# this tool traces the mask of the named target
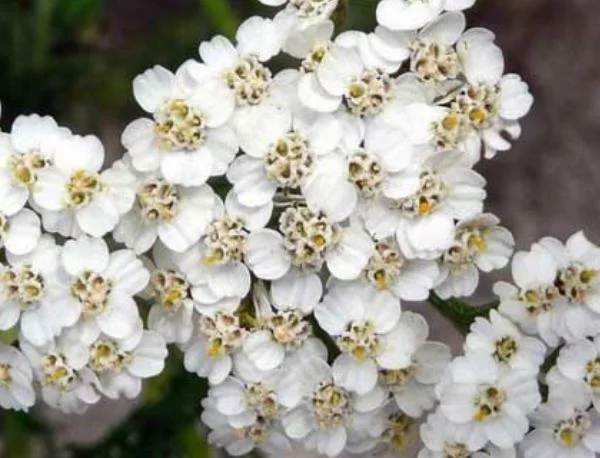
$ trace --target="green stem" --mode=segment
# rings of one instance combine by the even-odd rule
[[[429,296],[429,301],[432,306],[452,323],[458,331],[464,335],[468,334],[471,325],[477,317],[487,317],[492,309],[496,309],[500,303],[496,301],[479,306],[473,306],[455,298],[451,298],[446,300],[442,299],[433,292]]]
[[[238,18],[228,0],[199,0],[202,8],[205,10],[210,22],[216,26],[222,33],[231,38],[235,35],[239,22]]]

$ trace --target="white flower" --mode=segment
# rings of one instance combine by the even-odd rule
[[[185,62],[175,74],[158,65],[135,78],[133,85],[136,100],[145,111],[152,115],[153,119],[142,118],[132,122],[123,133],[122,141],[132,158],[133,167],[143,172],[160,170],[167,183],[188,186],[201,186],[212,175],[223,174],[238,150],[238,144],[232,129],[226,125],[234,111],[234,99],[225,82],[215,76],[194,74],[194,79],[188,75],[195,63]]]
[[[561,349],[557,361],[557,366],[560,377],[548,377],[548,383],[550,387],[550,398],[560,401],[562,395],[567,399],[579,398],[593,403],[596,410],[600,413],[600,337],[596,337],[593,341],[583,339],[567,345]]]
[[[586,406],[574,405],[567,400],[562,398],[560,402],[552,402],[541,406],[531,415],[531,421],[534,428],[525,438],[520,447],[524,458],[551,457],[563,457],[594,458],[600,451],[600,417],[596,411],[586,411]]]
[[[195,324],[194,332],[191,338],[184,346],[184,364],[187,371],[196,373],[200,377],[207,378],[210,384],[215,385],[221,383],[230,374],[233,365],[232,356],[240,350],[248,332],[241,325],[239,316],[223,311],[217,311],[212,316],[201,315]]]
[[[147,290],[148,296],[152,299],[153,303],[148,314],[148,328],[161,334],[167,343],[173,342],[183,344],[188,341],[193,331],[193,324],[194,302],[191,292],[191,286],[185,274],[179,270],[176,264],[171,258],[171,253],[157,245],[153,252],[153,258],[156,265],[152,265],[148,260],[147,266],[151,271],[150,281]]]
[[[103,334],[89,346],[89,357],[88,366],[96,375],[98,380],[97,385],[98,390],[111,399],[118,399],[122,394],[127,398],[131,399],[139,396],[142,386],[140,380],[158,375],[164,369],[165,359],[167,355],[167,348],[164,340],[158,333],[151,331],[144,331],[140,338],[118,341]]]
[[[41,386],[41,392],[44,402],[50,406],[59,409],[65,413],[84,413],[89,404],[94,404],[99,401],[100,396],[94,387],[98,383],[95,375],[86,365],[88,361],[88,352],[86,347],[79,342],[67,339],[63,336],[55,342],[51,342],[43,346],[35,347],[21,340],[21,347],[32,367],[37,381]]]
[[[361,400],[335,383],[330,369],[325,362],[317,358],[301,358],[289,369],[288,374],[290,380],[298,390],[299,403],[282,417],[281,421],[286,434],[293,440],[301,441],[306,449],[332,457],[339,455],[346,445],[350,427],[355,423],[356,417],[359,412],[358,407],[362,405]],[[378,407],[379,403],[372,406],[367,403],[363,406],[365,412]]]
[[[4,246],[6,250],[16,255],[23,255],[32,251],[39,242],[41,234],[40,220],[36,213],[26,208],[24,208],[12,215],[8,215],[0,213],[0,246]]]
[[[62,249],[61,258],[65,273],[62,295],[55,299],[56,303],[75,312],[79,319],[75,327],[70,330],[77,339],[89,344],[97,339],[102,332],[113,339],[124,339],[140,332],[141,323],[134,297],[144,289],[148,283],[150,274],[132,250],[120,250],[110,253],[105,240],[84,236],[76,240],[69,240]]]
[[[518,370],[502,371],[492,356],[484,352],[472,351],[461,357],[455,359],[450,366],[450,381],[440,388],[440,407],[443,414],[454,423],[468,426],[469,446],[473,449],[479,449],[489,441],[498,447],[507,448],[522,440],[529,427],[527,416],[538,406],[541,400],[535,373],[527,370]]]
[[[251,120],[252,124],[237,127],[243,150],[246,154],[238,157],[232,164],[227,173],[227,177],[232,184],[239,203],[249,207],[263,206],[273,199],[278,190],[287,192],[300,188],[302,192],[308,191],[306,187],[313,169],[313,164],[320,158],[325,157],[339,146],[342,136],[342,126],[332,115],[324,115],[312,118],[308,124],[298,117],[292,117],[287,110],[273,107],[268,116]],[[310,202],[318,210],[322,208],[314,200]]]
[[[61,139],[70,135],[70,131],[57,125],[52,117],[35,115],[27,116],[18,116],[14,122],[10,134],[0,134],[0,212],[10,215],[14,214],[24,207],[37,181],[37,172],[41,169],[48,167],[53,163],[54,155]]]
[[[402,253],[394,236],[375,241],[375,249],[364,271],[365,279],[379,290],[389,291],[395,296],[403,300],[414,301],[426,300],[439,275],[439,270],[436,262],[432,260],[414,259],[407,259]]]
[[[6,330],[11,328],[20,320],[20,329],[23,337],[36,346],[43,345],[49,342],[65,327],[73,325],[77,321],[78,315],[77,310],[72,309],[59,300],[63,287],[59,274],[60,260],[60,249],[50,235],[44,235],[35,249],[27,255],[19,256],[7,252],[8,265],[2,266],[0,277],[0,287],[2,298],[0,305],[0,329]]]
[[[315,158],[302,190],[309,206],[323,211],[334,220],[342,220],[351,215],[360,199],[367,206],[373,197],[385,196],[392,197],[396,196],[401,185],[396,178],[398,173],[412,165],[414,158],[413,152],[405,149],[404,132],[381,122],[370,122],[363,128],[356,129],[359,135],[348,135],[346,128],[344,132],[343,146],[335,154],[321,155]]]
[[[139,254],[148,251],[158,239],[170,249],[177,252],[184,252],[200,239],[219,207],[219,203],[213,190],[207,185],[196,187],[184,187],[170,183],[160,178],[151,175],[139,178],[137,185],[135,203],[130,211],[123,216],[113,233],[115,240],[124,244]]]
[[[465,344],[465,351],[480,351],[488,353],[496,360],[498,364],[510,370],[528,370],[535,374],[543,362],[547,351],[546,346],[538,339],[526,336],[509,320],[494,310],[492,310],[488,319],[477,317],[471,327],[470,332],[467,336]]]
[[[258,0],[263,4],[271,6],[281,6],[285,4],[287,9],[283,10],[288,14],[293,15],[307,23],[312,23],[323,20],[331,15],[335,9],[338,3],[338,0]]]
[[[412,320],[415,324],[412,326],[416,339],[414,350],[410,356],[410,364],[400,369],[380,369],[378,381],[380,386],[392,395],[398,408],[408,416],[418,418],[426,411],[432,408],[435,401],[434,386],[440,381],[445,370],[452,358],[450,348],[441,342],[426,341],[428,334],[428,328],[424,322],[411,312],[403,312],[402,320]]]
[[[469,218],[481,212],[486,193],[484,189],[485,179],[476,172],[461,163],[457,163],[452,155],[439,155],[428,158],[422,163],[417,162],[391,179],[395,180],[395,195],[391,197],[382,197],[366,202],[359,207],[359,211],[369,232],[377,238],[389,237],[395,234],[403,254],[408,258],[435,259],[452,246],[455,238],[455,230],[454,219],[462,219]]]
[[[373,249],[373,243],[369,236],[359,227],[355,226],[344,227],[331,221],[322,213],[314,212],[303,206],[286,208],[279,219],[279,232],[271,229],[263,229],[252,232],[247,239],[246,263],[257,277],[268,280],[274,280],[273,284],[274,290],[281,288],[292,292],[302,280],[314,286],[317,282],[309,277],[316,278],[317,272],[326,264],[333,277],[343,280],[356,279],[367,264]]]
[[[529,334],[539,333],[543,340],[551,346],[557,346],[559,339],[556,322],[561,310],[567,306],[554,287],[554,282],[558,269],[556,262],[546,251],[537,249],[527,252],[519,252],[514,255],[512,262],[512,277],[517,286],[504,282],[497,282],[494,286],[494,293],[500,297],[499,311],[504,315],[520,326]]]
[[[419,453],[418,458],[448,458],[452,457],[487,458],[516,458],[516,453],[514,447],[506,448],[499,448],[491,444],[487,445],[484,451],[477,451],[482,447],[474,446],[470,443],[468,427],[454,423],[448,420],[441,412],[437,411],[429,416],[426,423],[421,426],[420,431],[421,438],[426,447]]]
[[[411,364],[411,356],[418,343],[414,320],[408,318],[400,320],[401,311],[400,302],[390,294],[360,283],[335,283],[329,290],[314,312],[315,317],[321,328],[333,337],[342,353],[333,364],[333,376],[339,385],[363,395],[375,388],[378,376],[378,369],[399,369],[407,367]],[[418,321],[418,325],[427,325]]]
[[[273,310],[270,299],[263,283],[257,283],[254,288],[253,293],[254,312],[253,317],[253,325],[243,346],[243,351],[256,368],[262,371],[272,370],[280,366],[288,354],[296,351],[302,347],[312,335],[312,327],[305,317],[301,310],[292,308],[287,310]]]
[[[479,282],[479,271],[488,272],[505,267],[509,260],[514,246],[514,240],[512,234],[505,228],[498,226],[499,222],[498,218],[491,214],[486,213],[460,222],[456,228],[455,242],[442,256],[440,262],[440,273],[435,290],[438,295],[445,299],[451,297],[471,296],[475,291]]]
[[[134,201],[134,189],[135,177],[122,168],[112,168],[98,173],[104,161],[104,148],[99,139],[93,136],[70,136],[61,139],[56,147],[53,166],[40,169],[37,173],[37,183],[33,190],[33,200],[41,210],[44,228],[51,232],[57,232],[65,237],[76,236],[84,233],[99,237],[114,229],[122,215],[130,209]]]
[[[32,385],[33,373],[28,361],[16,348],[3,344],[0,347],[0,405],[3,409],[22,410],[27,411],[35,403],[35,392]]]
[[[420,28],[433,21],[443,10],[456,11],[463,10],[471,7],[475,2],[475,0],[383,0],[378,4],[377,11],[377,19],[380,24],[392,30],[415,30]]]
[[[216,446],[225,448],[228,454],[235,456],[246,455],[256,448],[266,453],[278,456],[284,453],[291,452],[292,446],[289,440],[277,425],[269,419],[258,416],[252,424],[234,427],[230,423],[229,418],[218,411],[214,399],[209,397],[202,400],[203,411],[201,416],[202,422],[212,430],[208,436],[208,441]]]

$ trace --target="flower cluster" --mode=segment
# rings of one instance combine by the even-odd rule
[[[146,115],[130,123],[123,132],[124,157],[104,170],[104,147],[95,136],[77,136],[48,117],[20,116],[0,141],[0,233],[6,260],[0,267],[0,330],[18,329],[18,346],[0,345],[0,406],[28,410],[39,393],[46,403],[67,412],[81,412],[101,398],[136,397],[143,379],[160,374],[169,350],[182,352],[185,369],[210,382],[202,416],[212,442],[236,456],[258,449],[278,455],[304,449],[333,457],[343,453],[430,458],[515,457],[517,445],[525,456],[589,457],[600,449],[600,278],[600,250],[578,233],[564,245],[548,237],[513,258],[514,285],[497,283],[500,308],[474,320],[461,356],[453,360],[449,346],[429,339],[428,324],[420,314],[402,310],[401,302],[471,296],[479,284],[479,273],[506,267],[513,252],[513,237],[496,216],[484,212],[485,179],[474,169],[478,162],[510,148],[534,99],[519,75],[504,73],[504,57],[491,32],[481,28],[467,29],[463,12],[474,0],[381,0],[377,7],[378,27],[371,33],[348,31],[335,35],[331,17],[339,6],[337,0],[260,0],[270,6],[285,6],[272,18],[252,17],[240,25],[233,42],[220,35],[200,44],[199,53],[173,72],[157,65],[133,79],[134,97]],[[293,67],[276,72],[268,61],[283,53]],[[547,374],[540,369],[553,347],[557,363]]]

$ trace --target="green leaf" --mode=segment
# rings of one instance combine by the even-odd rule
[[[181,431],[178,437],[179,447],[184,458],[209,458],[211,455],[211,448],[204,438],[194,425],[191,425]]]

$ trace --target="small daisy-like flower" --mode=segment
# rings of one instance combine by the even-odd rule
[[[62,139],[70,135],[70,131],[57,125],[52,117],[35,115],[19,116],[13,124],[10,134],[0,134],[0,211],[10,215],[14,214],[24,207],[37,181],[37,172],[51,165],[58,145]]]
[[[465,351],[482,351],[491,355],[499,365],[510,370],[528,370],[535,374],[543,362],[546,354],[547,348],[541,341],[535,338],[526,336],[509,320],[494,310],[492,310],[488,319],[478,317],[471,326],[471,330],[466,339],[465,346]]]
[[[65,327],[72,326],[77,320],[78,312],[59,300],[63,289],[59,272],[60,262],[60,249],[50,235],[44,235],[35,249],[26,255],[18,256],[7,252],[8,265],[2,266],[0,276],[0,293],[3,297],[0,303],[0,328],[4,330],[12,328],[20,319],[20,330],[23,337],[36,346],[43,345],[49,342]]]
[[[111,399],[117,399],[122,395],[131,400],[140,394],[142,387],[141,383],[142,379],[158,375],[164,368],[164,364],[167,353],[165,341],[158,333],[151,331],[144,331],[141,338],[118,341],[103,334],[89,346],[89,354],[88,367],[96,374],[98,381],[97,386],[98,390]]]
[[[569,344],[561,349],[557,361],[558,374],[552,377],[547,377],[550,388],[550,397],[560,402],[562,395],[569,399],[578,398],[593,402],[595,408],[600,413],[600,338],[596,336],[594,340],[583,339]],[[580,396],[575,396],[576,392],[580,392]]]
[[[300,19],[314,21],[322,20],[330,16],[333,12],[338,4],[338,0],[258,0],[262,3],[269,6],[279,6],[286,5],[286,9],[283,11],[294,15]]]
[[[227,173],[227,177],[232,184],[233,188],[239,202],[248,207],[260,207],[273,200],[278,190],[284,194],[300,189],[304,195],[308,193],[307,184],[313,169],[314,164],[319,158],[326,157],[339,146],[343,132],[340,123],[331,115],[319,116],[308,122],[290,114],[286,109],[273,108],[270,116],[255,119],[238,130],[245,155],[239,156],[232,164]],[[319,201],[311,200],[312,205],[319,209]]]
[[[488,272],[505,267],[509,261],[514,245],[514,238],[508,230],[499,226],[499,219],[491,214],[484,214],[462,221],[456,226],[455,242],[442,256],[440,260],[440,273],[435,290],[438,295],[443,298],[469,296],[475,292],[479,282],[479,271]]]
[[[146,290],[147,295],[153,302],[148,315],[148,328],[162,335],[166,342],[183,344],[188,341],[193,331],[193,324],[194,302],[191,291],[192,286],[187,277],[179,268],[172,258],[172,253],[159,245],[154,248],[153,255],[155,265],[149,265],[151,273],[149,284]]]
[[[0,405],[3,409],[20,410],[27,411],[35,403],[35,392],[32,385],[33,373],[30,365],[25,356],[14,347],[3,344],[0,347]]]
[[[375,241],[375,249],[364,271],[365,280],[378,289],[391,292],[395,296],[403,300],[414,301],[426,300],[439,275],[439,270],[436,262],[432,260],[414,259],[407,259],[402,253],[394,236]]]
[[[288,437],[302,442],[307,449],[332,457],[337,456],[345,447],[348,439],[349,429],[354,422],[357,412],[355,405],[358,399],[348,391],[334,382],[331,371],[326,363],[316,358],[307,358],[296,362],[294,366],[290,368],[288,375],[292,375],[296,380],[296,386],[299,390],[299,403],[282,417],[282,425]]]
[[[41,234],[40,220],[36,213],[26,208],[25,208],[12,215],[0,214],[0,246],[4,246],[6,250],[16,255],[23,255],[32,251],[39,242]]]
[[[363,135],[354,136],[345,134],[344,145],[335,154],[319,155],[312,164],[312,172],[307,178],[306,183],[302,188],[302,192],[311,208],[320,209],[335,220],[343,220],[353,213],[359,201],[364,201],[366,206],[374,198],[384,196],[395,197],[398,193],[398,188],[403,185],[396,180],[397,174],[413,164],[414,158],[412,151],[406,150],[403,132],[382,122],[372,122],[367,124]]]
[[[378,23],[392,30],[416,30],[434,21],[437,16],[444,10],[453,11],[460,11],[471,7],[475,2],[475,0],[383,0],[378,4],[377,11],[377,19]]]
[[[546,250],[536,249],[529,252],[518,252],[512,259],[512,275],[516,286],[505,282],[497,282],[494,286],[494,293],[500,297],[499,311],[530,334],[539,334],[545,342],[551,346],[557,346],[560,336],[557,317],[563,316],[568,303],[560,294],[554,284],[558,270],[557,262]]]
[[[223,311],[218,311],[211,316],[202,315],[197,319],[192,337],[184,346],[184,364],[187,371],[196,373],[200,377],[207,378],[212,385],[220,384],[230,374],[233,365],[232,356],[242,348],[247,332],[242,326],[240,319],[237,315]]]
[[[266,453],[278,455],[292,451],[292,445],[278,424],[267,418],[258,415],[251,424],[231,426],[230,418],[218,410],[213,398],[208,397],[202,401],[203,411],[201,416],[202,422],[211,429],[208,438],[209,442],[218,447],[222,447],[232,456],[246,455],[256,448]]]
[[[398,369],[379,369],[378,378],[378,385],[392,395],[398,408],[408,416],[418,418],[426,411],[433,407],[435,400],[434,387],[441,379],[445,369],[451,361],[452,355],[449,347],[441,342],[426,341],[428,334],[428,328],[425,322],[419,323],[418,315],[408,312],[404,312],[402,320],[411,320],[418,324],[412,327],[415,331],[416,341],[415,349],[410,357],[410,364]]]
[[[516,458],[516,453],[514,447],[499,448],[492,444],[486,445],[483,451],[480,446],[472,444],[469,434],[468,427],[450,421],[440,412],[438,411],[428,416],[427,421],[420,428],[420,436],[425,446],[425,448],[419,453],[418,458]]]
[[[349,280],[357,278],[366,265],[373,249],[372,239],[358,226],[343,227],[330,221],[324,214],[315,212],[304,206],[286,208],[279,220],[279,232],[271,229],[263,229],[254,231],[249,235],[247,243],[246,262],[255,275],[266,280],[273,280],[274,288],[285,287],[293,291],[299,281],[307,275],[317,278],[317,272],[326,264],[333,277],[343,280]]]
[[[272,370],[280,366],[286,356],[302,347],[312,335],[312,326],[305,317],[300,308],[292,308],[274,311],[266,289],[262,283],[258,283],[253,290],[254,313],[253,326],[244,343],[243,350],[246,355],[259,370],[264,371]]]
[[[221,79],[204,75],[197,80],[190,77],[189,72],[194,63],[185,62],[175,75],[163,67],[157,66],[140,75],[134,80],[133,87],[136,100],[145,111],[152,115],[152,119],[142,118],[132,122],[123,133],[122,140],[132,159],[132,166],[141,172],[160,171],[168,183],[189,186],[199,186],[205,183],[210,176],[224,173],[238,149],[237,141],[231,128],[226,125],[234,112],[234,100],[226,84]]]
[[[68,339],[64,336],[43,346],[34,347],[26,342],[21,341],[21,348],[32,366],[36,380],[41,387],[41,392],[44,402],[50,406],[59,409],[65,413],[84,413],[90,404],[94,404],[100,400],[100,396],[93,386],[97,386],[98,381],[93,371],[86,366],[88,359],[88,349],[78,341]]]
[[[486,182],[484,178],[472,169],[455,161],[456,157],[449,155],[437,155],[429,158],[421,164],[417,163],[393,177],[397,184],[393,198],[381,197],[359,205],[359,211],[369,232],[379,239],[395,235],[403,254],[408,258],[435,259],[451,247],[455,239],[455,229],[454,220],[470,218],[482,211],[483,201],[486,195],[484,188]]]
[[[541,399],[535,373],[533,375],[530,370],[517,370],[503,371],[493,357],[485,352],[474,351],[454,360],[449,368],[451,380],[439,387],[440,407],[443,414],[450,420],[461,425],[467,425],[470,444],[475,450],[483,447],[488,441],[501,448],[508,448],[521,441],[528,430],[529,423],[527,417],[540,403]]]
[[[128,339],[142,327],[134,296],[142,291],[148,283],[150,274],[132,250],[120,250],[110,253],[105,240],[84,236],[76,240],[69,240],[62,249],[61,258],[63,268],[65,272],[65,286],[60,297],[55,300],[70,310],[74,310],[79,319],[75,327],[70,330],[80,340],[86,344],[93,342],[103,333],[114,339]]]
[[[540,406],[531,416],[531,421],[534,428],[525,438],[520,445],[520,449],[523,454],[524,458],[551,457],[557,457],[568,456],[586,458],[594,458],[600,451],[600,417],[596,411],[587,411],[586,406],[573,404],[567,399],[563,399],[559,402],[551,402]]]
[[[200,239],[218,209],[219,202],[213,190],[207,185],[196,187],[184,187],[170,183],[154,174],[149,174],[139,178],[136,189],[136,198],[132,209],[122,217],[113,234],[115,240],[124,244],[139,254],[146,252],[159,240],[170,249],[177,252],[184,252]]]
[[[411,356],[419,342],[417,326],[426,326],[421,317],[409,313],[405,319],[401,319],[401,309],[399,301],[390,294],[360,283],[346,284],[338,283],[329,289],[323,300],[315,309],[315,317],[321,328],[333,337],[342,353],[333,364],[333,376],[338,384],[361,395],[368,393],[375,388],[378,378],[378,369],[402,369],[411,365]]]
[[[104,161],[104,147],[95,136],[69,136],[61,140],[56,147],[53,166],[40,169],[37,173],[37,183],[33,190],[33,200],[41,210],[44,228],[51,232],[57,232],[65,237],[78,236],[83,233],[99,237],[114,229],[122,215],[130,209],[134,201],[134,189],[135,177],[122,168],[112,168],[100,173],[99,171]]]

